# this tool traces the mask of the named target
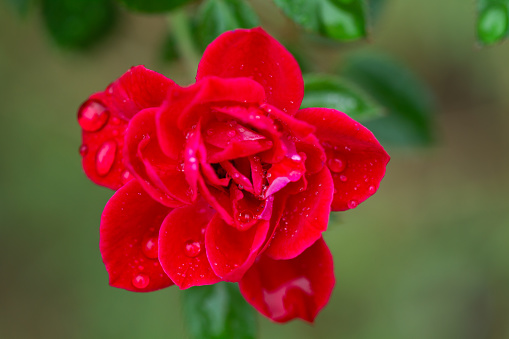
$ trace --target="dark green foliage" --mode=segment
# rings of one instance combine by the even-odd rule
[[[343,71],[344,75],[358,84],[364,89],[386,109],[387,117],[366,124],[379,138],[385,141],[405,145],[421,145],[430,143],[433,138],[432,113],[434,112],[433,101],[427,88],[406,68],[392,59],[382,55],[361,53],[352,55],[347,61]]]
[[[332,108],[344,112],[357,121],[367,121],[381,116],[383,109],[369,97],[369,96],[356,86],[347,81],[331,75],[307,75],[304,77],[305,85],[305,94],[301,108],[314,107],[321,107]]]
[[[366,11],[364,1],[360,0],[273,0],[288,17],[308,30],[339,41],[351,41],[366,37],[367,32]]]
[[[218,36],[224,32],[238,28],[251,28],[259,25],[259,20],[257,15],[245,0],[205,0],[202,4],[195,19],[195,31],[200,47],[204,50],[208,44],[214,40]]]
[[[222,282],[217,284],[206,286],[193,287],[182,292],[182,301],[187,327],[193,339],[254,339],[256,336],[256,315],[254,310],[244,299],[240,293],[236,284]]]
[[[116,0],[129,9],[135,11],[143,12],[148,13],[156,13],[167,12],[191,1],[189,0]]]
[[[113,3],[109,0],[42,0],[42,10],[45,23],[50,34],[57,44],[63,47],[74,49],[83,49],[92,45],[104,37],[112,27],[115,19],[115,11]]]

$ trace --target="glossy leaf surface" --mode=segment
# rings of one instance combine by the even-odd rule
[[[236,284],[228,283],[223,282],[208,286],[201,286],[191,288],[182,292],[182,300],[184,313],[190,335],[194,339],[254,339],[256,336],[256,316],[254,310],[244,299],[240,293]]]

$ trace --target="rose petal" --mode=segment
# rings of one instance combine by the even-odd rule
[[[179,208],[172,211],[164,220],[161,227],[159,235],[159,256],[161,264],[164,270],[180,289],[186,289],[193,286],[213,284],[221,280],[213,273],[207,256],[208,255],[204,241],[204,236],[207,226],[211,219],[216,213],[204,200],[199,200],[192,205]]]
[[[157,203],[146,193],[136,180],[132,180],[117,191],[107,203],[102,215],[100,230],[100,251],[108,273],[111,286],[137,292],[148,292],[167,287],[173,284],[169,277],[165,274],[158,261],[157,249],[159,229],[163,220],[172,209]]]
[[[241,231],[227,224],[219,215],[215,215],[207,228],[205,236],[205,244],[209,260],[216,275],[227,281],[239,281],[247,270],[253,263],[261,246],[263,244],[267,234],[269,222],[265,221],[260,221],[254,226],[245,231]]]
[[[191,199],[190,188],[185,178],[180,162],[171,159],[162,152],[159,146],[156,130],[155,119],[157,108],[145,110],[136,115],[130,122],[125,138],[126,142],[124,150],[124,156],[126,165],[142,186],[155,200],[169,207],[177,207],[191,203]]]
[[[327,304],[335,283],[332,256],[325,242],[320,238],[298,257],[288,260],[275,260],[263,255],[259,259],[244,276],[239,283],[240,290],[245,299],[261,313],[276,322],[287,322],[297,317],[312,323],[319,311]]]
[[[161,148],[170,158],[178,158],[181,149],[185,139],[182,131],[187,132],[201,117],[203,125],[207,125],[208,117],[213,113],[210,107],[219,103],[230,102],[237,104],[240,102],[248,104],[253,103],[258,105],[265,101],[265,95],[263,87],[255,81],[247,78],[227,79],[223,79],[216,77],[207,77],[186,88],[176,87],[169,91],[168,96],[157,117],[158,135],[161,142]]]
[[[107,98],[107,103],[114,116],[117,116],[125,120],[129,120],[140,111],[147,108],[159,107],[166,98],[170,88],[179,87],[173,81],[158,73],[150,70],[141,65],[131,68],[119,79],[108,86],[106,90]]]
[[[306,169],[304,165],[305,161],[305,153],[296,154],[289,158],[285,158],[280,162],[273,165],[267,172],[267,176],[269,184],[267,191],[265,192],[265,196],[269,196],[279,191],[286,186],[289,182],[297,182],[302,176],[305,173]]]
[[[274,259],[289,259],[297,256],[321,237],[321,233],[326,230],[328,223],[333,192],[333,183],[329,170],[324,167],[321,171],[313,175],[307,176],[308,182],[307,189],[300,193],[288,197],[285,209],[273,236],[268,248],[264,253]]]
[[[83,157],[82,162],[85,173],[94,183],[113,189],[117,189],[132,178],[124,167],[122,150],[125,130],[130,119],[142,109],[159,106],[166,96],[169,88],[177,85],[171,80],[142,66],[136,66],[129,70],[117,80],[108,86],[107,90],[92,95],[80,108],[78,115],[78,120],[82,129],[82,144],[80,151]]]
[[[332,211],[342,211],[355,207],[376,192],[382,179],[385,174],[386,166],[390,158],[371,132],[363,126],[343,113],[333,109],[317,108],[307,108],[299,111],[295,117],[308,122],[316,127],[316,134],[325,150],[328,159],[326,163],[331,171],[334,181],[335,193],[332,207]]]
[[[300,69],[294,57],[277,41],[260,28],[247,29],[239,29],[223,33],[206,48],[198,67],[197,80],[213,75],[225,78],[250,77],[261,84],[265,89],[268,103],[291,115],[295,114],[300,106],[304,93],[303,81]]]

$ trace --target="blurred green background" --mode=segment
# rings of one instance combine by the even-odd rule
[[[427,148],[386,147],[392,158],[378,194],[354,210],[335,215],[325,236],[334,256],[337,284],[330,302],[312,325],[297,321],[281,326],[259,316],[260,338],[437,339],[509,338],[509,155],[509,43],[483,49],[475,48],[475,1],[453,0],[391,0],[387,5],[373,29],[370,41],[345,45],[344,50],[360,49],[370,46],[391,54],[409,65],[433,90],[437,99],[436,144]],[[82,172],[79,153],[80,130],[76,120],[77,107],[93,92],[103,89],[132,65],[143,64],[183,84],[193,82],[181,64],[165,64],[159,58],[158,49],[167,29],[164,17],[126,14],[112,35],[90,52],[82,54],[61,51],[54,46],[43,29],[39,13],[33,11],[26,19],[20,19],[2,2],[0,11],[0,338],[186,338],[177,287],[144,295],[111,288],[98,249],[99,214],[113,192],[90,183]],[[269,32],[281,40],[295,28],[265,0],[253,2]],[[330,70],[342,60],[334,60],[323,66],[324,71]],[[319,51],[325,54],[333,47],[325,47]]]

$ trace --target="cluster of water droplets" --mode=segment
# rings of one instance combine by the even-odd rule
[[[96,100],[91,99],[84,103],[80,108],[78,112],[78,121],[82,129],[87,132],[94,133],[99,132],[104,129],[109,121],[113,127],[111,134],[115,137],[120,134],[119,129],[114,127],[121,124],[121,120],[115,117],[110,118],[110,112],[105,105]],[[100,176],[106,176],[112,169],[119,146],[115,140],[111,139],[104,142],[100,145],[95,154],[95,167],[96,173]],[[85,144],[80,146],[79,152],[82,157],[87,155],[89,151],[89,146]],[[125,172],[122,179],[125,183],[129,178],[129,173]]]

